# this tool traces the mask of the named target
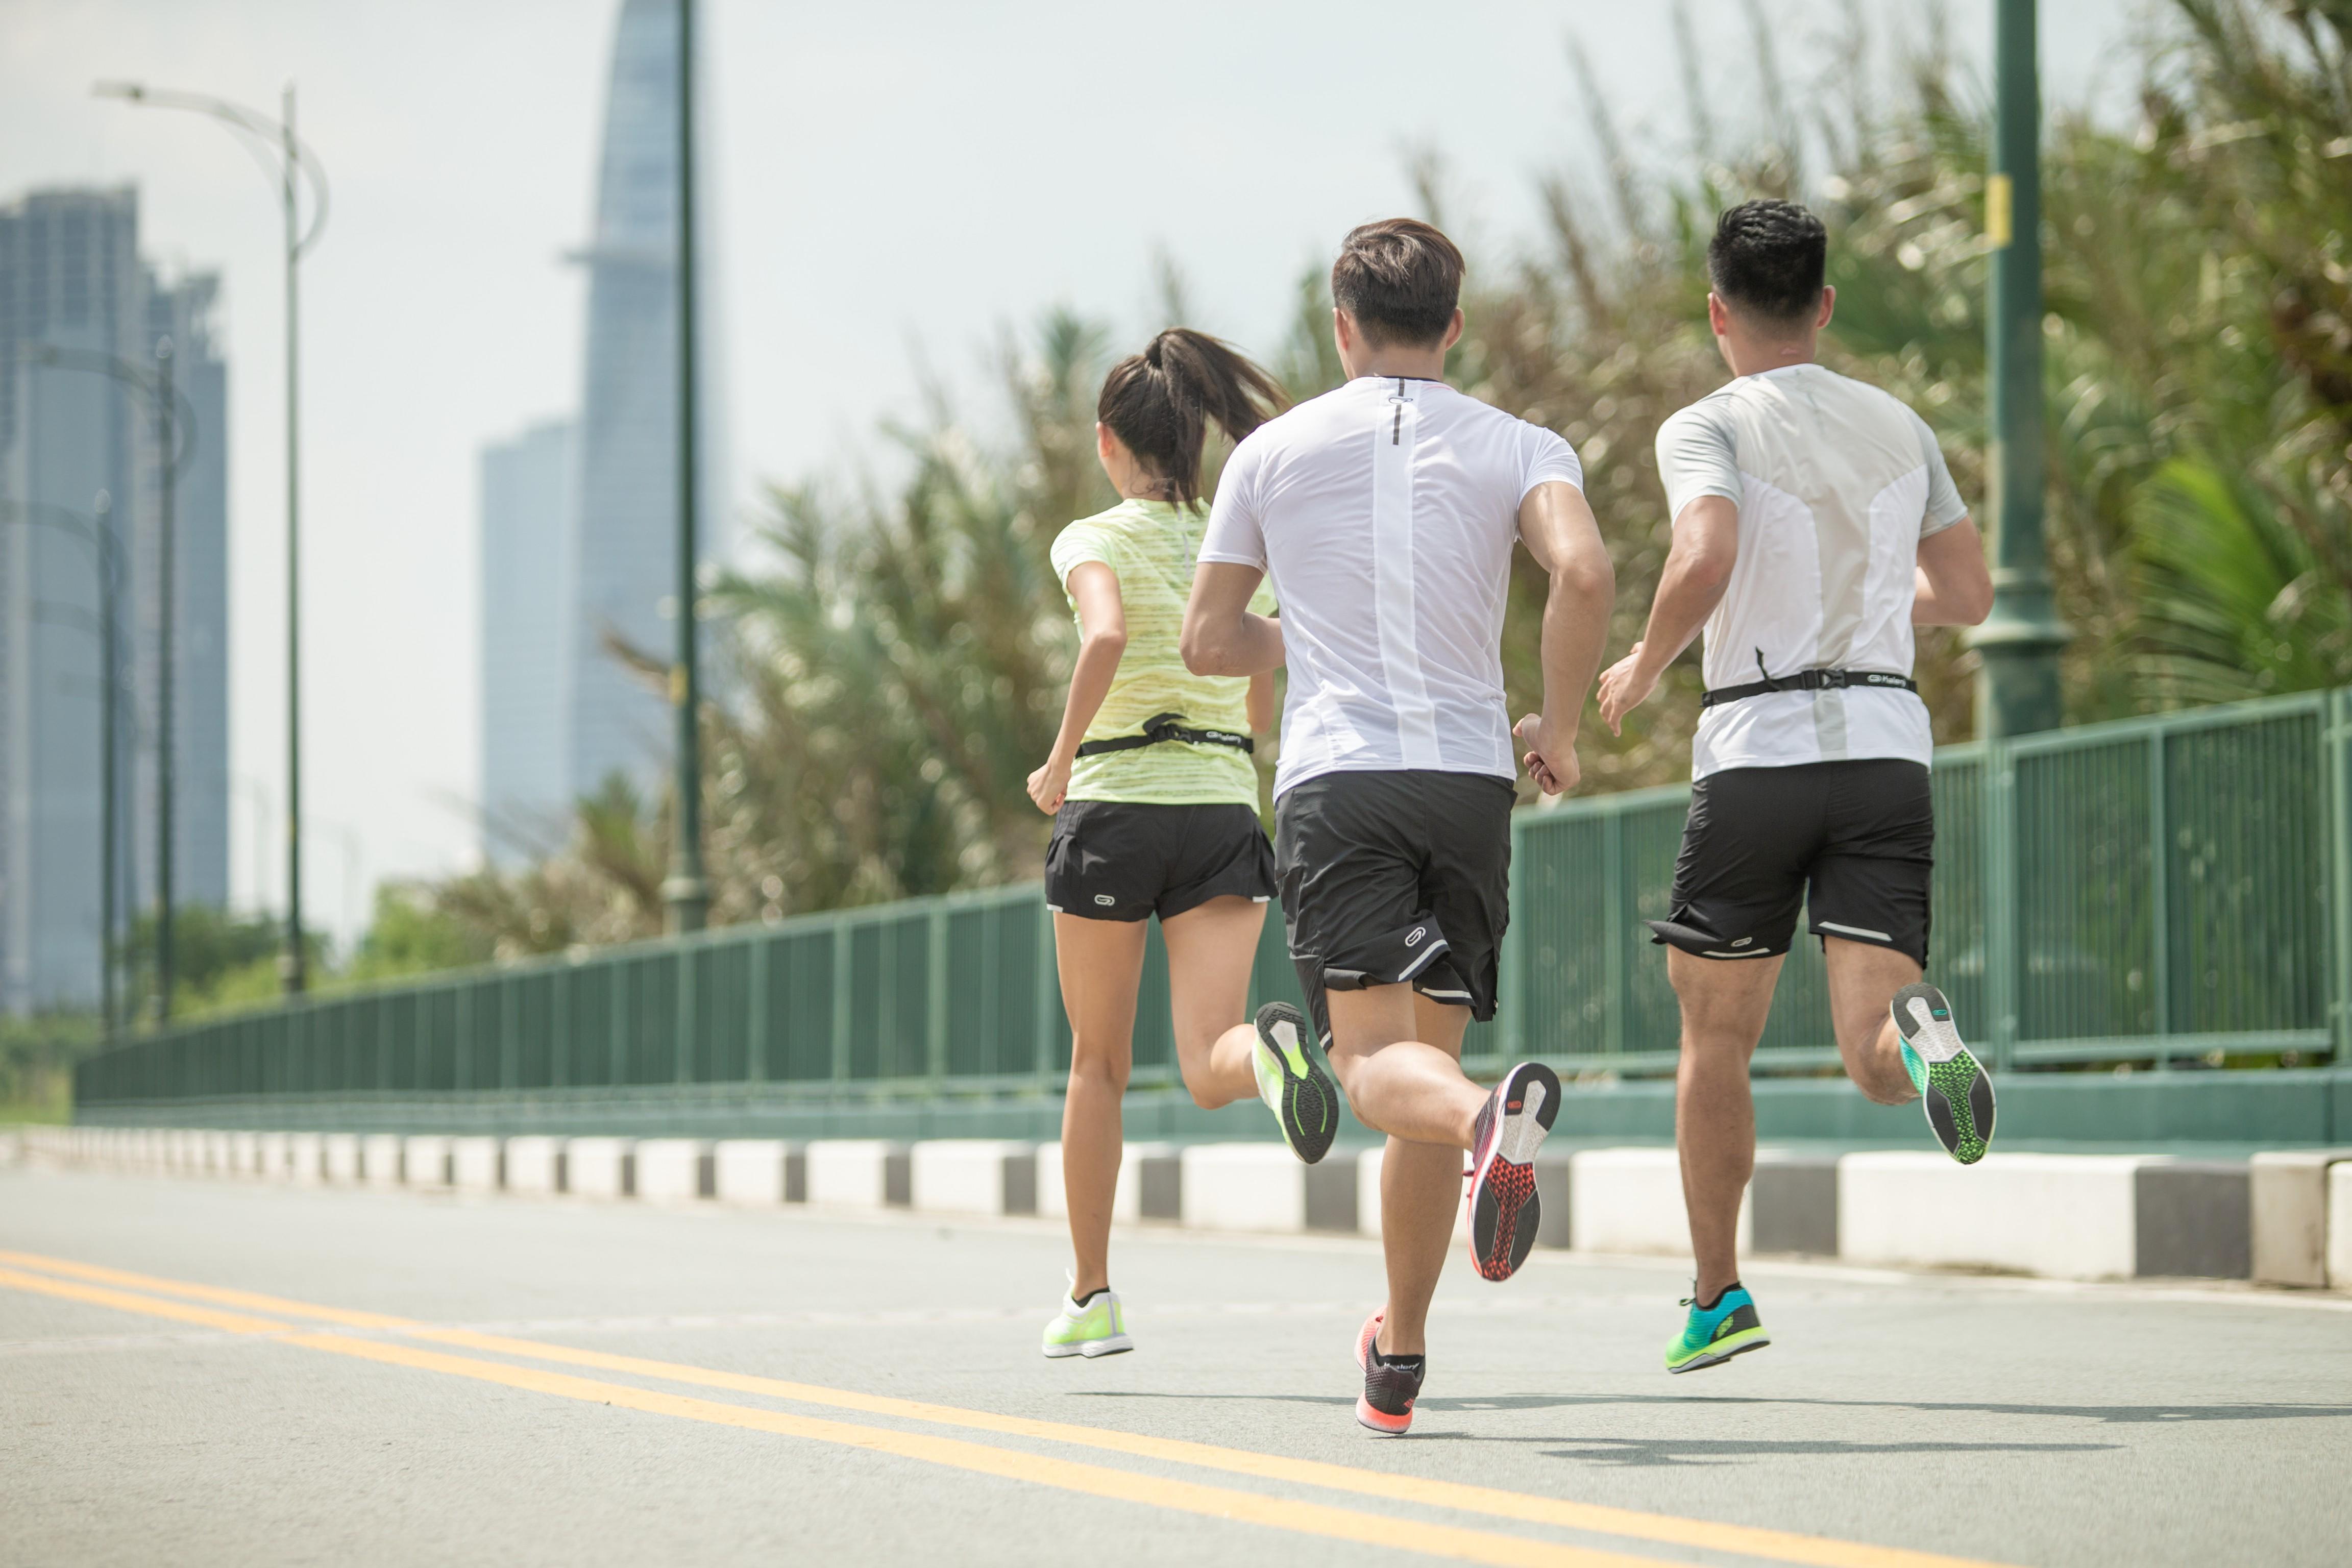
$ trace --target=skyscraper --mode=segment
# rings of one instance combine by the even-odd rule
[[[153,894],[160,454],[148,398],[86,364],[94,355],[152,370],[157,328],[173,329],[180,384],[197,412],[197,457],[179,477],[175,710],[179,756],[177,893],[184,904],[226,895],[226,374],[211,347],[208,319],[215,280],[194,276],[166,289],[139,259],[137,194],[123,188],[38,190],[0,208],[0,1013],[90,1006],[100,991],[101,837],[108,803],[101,786],[107,625],[111,613],[116,664],[116,914],[124,921]],[[96,537],[99,493],[107,496],[105,545]],[[40,363],[43,348],[65,351],[64,363]]]
[[[590,268],[585,371],[579,433],[580,479],[568,773],[573,795],[591,793],[611,773],[621,773],[649,795],[658,788],[670,750],[669,717],[664,698],[612,656],[608,637],[667,658],[677,514],[677,243],[678,221],[677,0],[623,0],[614,37],[593,242],[577,258]],[[705,352],[702,365],[698,539],[706,560],[723,555],[723,462],[714,433],[723,426],[713,356]],[[718,340],[710,289],[698,322],[705,343]],[[709,180],[703,180],[698,209],[708,229]],[[698,146],[710,145],[698,124]]]
[[[570,773],[574,643],[572,639],[578,465],[574,426],[567,419],[544,422],[481,453],[479,498],[481,595],[480,805],[485,860],[506,863],[556,848],[565,836],[567,810],[577,792]]]

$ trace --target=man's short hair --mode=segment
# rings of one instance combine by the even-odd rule
[[[1707,249],[1707,266],[1713,291],[1734,309],[1776,324],[1796,324],[1818,308],[1825,280],[1826,229],[1819,218],[1801,205],[1776,199],[1757,199],[1723,211]]]
[[[1416,346],[1434,345],[1443,340],[1457,305],[1465,264],[1460,251],[1447,237],[1430,224],[1409,218],[1396,218],[1360,226],[1348,234],[1330,274],[1333,302],[1353,318],[1370,346],[1402,343]]]

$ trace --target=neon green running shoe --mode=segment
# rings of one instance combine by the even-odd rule
[[[1253,1065],[1261,1099],[1274,1112],[1286,1143],[1304,1163],[1314,1164],[1327,1154],[1338,1129],[1339,1094],[1307,1019],[1297,1007],[1272,1001],[1259,1008],[1255,1022],[1257,1039],[1253,1050]]]
[[[1056,1316],[1045,1327],[1041,1350],[1049,1358],[1082,1356],[1091,1359],[1132,1350],[1133,1342],[1128,1332],[1122,1304],[1116,1293],[1107,1289],[1093,1293],[1084,1303],[1066,1297]]]
[[[1993,1133],[1996,1110],[1992,1085],[1979,1062],[1965,1046],[1953,1024],[1948,1001],[1937,987],[1922,983],[1905,987],[1894,996],[1889,1008],[1901,1037],[1904,1067],[1921,1097],[1926,1117],[1937,1140],[1958,1163],[1969,1165],[1984,1158]]]
[[[1769,1344],[1750,1294],[1736,1282],[1725,1289],[1711,1307],[1700,1307],[1695,1299],[1685,1299],[1680,1303],[1690,1309],[1682,1334],[1666,1347],[1665,1370],[1677,1373],[1721,1364],[1732,1357]]]

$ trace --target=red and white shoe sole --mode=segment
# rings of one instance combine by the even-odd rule
[[[1531,1250],[1541,1220],[1533,1159],[1557,1117],[1560,1095],[1556,1076],[1538,1063],[1514,1067],[1497,1089],[1507,1108],[1502,1124],[1471,1174],[1469,1244],[1474,1264],[1482,1278],[1498,1282],[1513,1276]]]

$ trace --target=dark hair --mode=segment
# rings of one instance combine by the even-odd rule
[[[1168,485],[1180,505],[1197,506],[1206,421],[1213,419],[1236,443],[1286,405],[1287,396],[1272,376],[1221,341],[1190,329],[1170,328],[1156,336],[1143,353],[1118,363],[1107,375],[1097,405],[1097,416],[1151,473]]]
[[[1333,302],[1355,320],[1371,347],[1390,344],[1433,345],[1443,340],[1457,305],[1465,264],[1460,251],[1445,235],[1429,224],[1405,217],[1360,226],[1347,236],[1330,275]]]
[[[1819,307],[1825,279],[1826,231],[1820,219],[1801,205],[1763,198],[1735,206],[1722,213],[1707,250],[1707,268],[1714,291],[1729,305],[1777,324],[1794,324]]]

